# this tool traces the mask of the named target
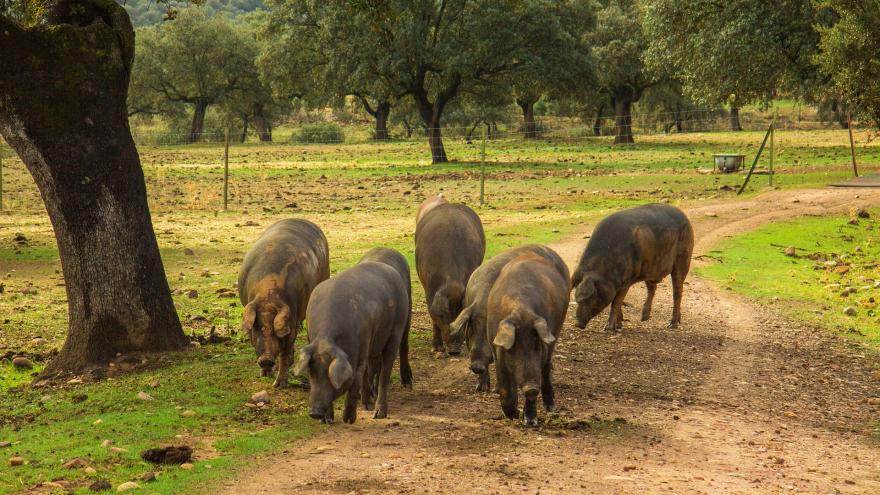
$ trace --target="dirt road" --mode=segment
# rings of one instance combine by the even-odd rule
[[[391,389],[389,420],[374,420],[362,410],[355,426],[337,424],[255,467],[253,472],[221,489],[221,493],[595,493],[599,494],[692,493],[841,493],[880,494],[880,443],[872,427],[880,417],[880,406],[867,404],[867,397],[880,397],[880,379],[875,370],[880,363],[857,346],[821,331],[790,321],[692,276],[686,288],[682,329],[666,330],[671,298],[668,282],[659,288],[652,321],[639,324],[636,313],[645,294],[641,287],[630,290],[623,333],[614,335],[601,331],[604,315],[593,321],[585,332],[566,324],[554,363],[559,414],[546,415],[539,409],[542,425],[532,430],[502,419],[497,396],[473,393],[474,380],[463,359],[435,359],[426,349],[414,355],[415,390]],[[719,238],[793,216],[845,211],[853,205],[880,205],[880,192],[830,190],[774,191],[749,200],[693,204],[686,208],[697,232],[697,255],[705,253]],[[572,265],[584,246],[583,234],[553,246]],[[414,328],[421,332],[430,329],[423,302],[415,307]]]

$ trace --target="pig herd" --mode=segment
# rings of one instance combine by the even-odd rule
[[[667,276],[672,278],[673,310],[670,329],[680,324],[682,291],[693,249],[694,233],[686,216],[673,206],[653,204],[625,210],[606,217],[596,227],[572,275],[558,254],[546,246],[528,245],[509,249],[483,262],[487,245],[480,217],[464,204],[453,204],[438,196],[424,201],[416,216],[415,263],[432,323],[432,346],[439,355],[458,355],[467,347],[471,369],[477,376],[477,392],[490,391],[489,364],[495,363],[495,386],[506,418],[519,418],[519,394],[524,399],[523,423],[536,426],[538,394],[546,411],[555,410],[551,360],[566,317],[572,288],[577,305],[576,326],[582,328],[610,304],[607,331],[620,331],[623,322],[622,305],[629,287],[644,281],[648,294],[641,315],[642,322],[649,318],[656,285]],[[346,394],[342,415],[343,422],[354,423],[359,401],[379,419],[388,415],[388,395],[393,365],[399,359],[401,385],[410,388],[414,379],[407,354],[412,308],[410,269],[405,256],[390,248],[373,248],[355,265],[330,279],[328,241],[318,226],[304,219],[286,219],[269,226],[245,256],[237,282],[244,310],[242,324],[254,347],[263,376],[276,372],[274,387],[285,387],[294,361],[294,339],[305,320],[309,343],[298,350],[294,372],[309,385],[309,416],[327,423],[334,420],[334,400]]]

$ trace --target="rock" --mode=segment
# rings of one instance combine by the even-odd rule
[[[10,446],[12,442],[8,441],[0,441],[0,448],[5,448]]]
[[[847,224],[857,226],[855,225],[859,225],[859,222],[857,218],[851,218],[847,223]]]
[[[208,322],[208,320],[205,316],[201,315],[192,315],[186,322],[192,325],[197,324],[203,324]]]
[[[843,311],[844,315],[852,317],[857,315],[857,311],[854,307],[850,306],[849,306],[843,309]]]
[[[191,410],[186,410],[181,413],[181,416],[186,417],[194,417],[198,414],[195,411]]]
[[[718,216],[717,213],[713,212],[709,212],[705,213],[706,218],[707,217],[714,218]]]
[[[106,448],[110,446],[112,443],[112,441],[108,439],[106,439],[102,441],[100,445],[102,448]]]
[[[103,421],[102,419],[98,419],[93,422],[93,425],[99,425],[103,423]]]
[[[63,467],[67,469],[78,469],[86,467],[91,463],[89,461],[83,458],[75,458],[63,464]]]
[[[250,402],[256,404],[261,403],[261,402],[265,404],[270,402],[270,397],[267,391],[261,390],[250,397]]]
[[[91,475],[95,475],[97,474],[97,470],[94,468],[90,466],[88,466],[83,469],[84,474],[85,473],[91,476]]]
[[[864,219],[870,218],[870,215],[868,211],[863,207],[859,207],[852,210],[852,216],[859,218],[866,218]]]
[[[33,364],[28,358],[21,356],[18,357],[16,357],[12,360],[12,364],[17,368],[24,369],[33,369]]]
[[[792,257],[796,256],[796,248],[791,246],[785,248],[784,252],[785,256]]]
[[[880,406],[880,397],[872,397],[867,399],[867,403],[870,405],[876,405]]]
[[[34,346],[38,346],[47,343],[47,340],[41,337],[37,337],[35,338],[34,338],[29,341],[29,345]]]
[[[152,388],[158,388],[160,385],[160,381],[158,380],[154,380],[149,383],[149,386]]]
[[[147,393],[141,391],[137,393],[137,398],[144,401],[152,401],[155,399]]]
[[[110,482],[106,480],[99,480],[89,485],[88,489],[95,492],[104,491],[108,490],[112,488],[112,486]]]
[[[111,447],[109,450],[109,452],[114,453],[127,453],[128,451],[127,449],[119,447]]]
[[[149,449],[141,453],[141,458],[149,462],[156,464],[183,464],[189,462],[192,456],[192,449],[188,446],[169,446],[169,447]]]
[[[184,470],[192,470],[194,467],[195,466],[191,463],[184,463],[180,465],[180,468]]]
[[[151,471],[147,472],[140,476],[139,480],[143,482],[151,482],[156,480],[156,473]]]
[[[119,493],[121,493],[137,489],[141,488],[140,487],[137,483],[133,482],[126,482],[119,485],[116,490]]]
[[[194,250],[190,248],[184,248],[184,255],[187,256],[194,256],[195,254]]]
[[[23,458],[18,456],[14,456],[14,457],[9,458],[8,462],[11,467],[20,466],[24,464],[24,460]]]
[[[191,298],[189,299],[194,299],[198,297],[198,292],[195,290],[189,290],[185,292],[186,297]]]

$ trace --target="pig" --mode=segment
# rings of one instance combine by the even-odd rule
[[[686,215],[678,208],[662,204],[649,204],[615,213],[601,221],[596,227],[572,276],[572,285],[575,291],[576,311],[576,327],[585,328],[588,322],[610,304],[609,318],[605,328],[606,332],[621,330],[623,318],[622,306],[628,290],[633,284],[644,281],[647,288],[647,297],[641,313],[641,321],[648,321],[657,284],[671,274],[673,294],[673,312],[668,328],[678,328],[681,320],[681,304],[684,282],[689,270],[694,241],[693,229]]]
[[[490,290],[504,267],[509,262],[524,253],[534,253],[547,259],[561,272],[567,270],[565,263],[555,251],[544,246],[534,244],[509,249],[496,255],[483,264],[472,273],[467,284],[463,310],[451,325],[451,337],[458,338],[463,331],[470,354],[470,370],[478,375],[477,392],[488,392],[490,383],[488,367],[493,360],[493,352],[491,344],[486,337],[486,306]]]
[[[392,368],[398,354],[410,318],[409,295],[403,279],[396,268],[383,262],[362,261],[351,268],[320,284],[315,289],[306,316],[309,344],[299,350],[295,374],[301,376],[307,373],[310,381],[309,413],[311,417],[328,423],[334,420],[333,400],[346,393],[346,397],[343,413],[343,422],[355,423],[357,404],[362,394],[365,398],[371,395],[370,385],[367,374],[370,362],[377,363],[378,376],[378,397],[376,403],[374,418],[386,418],[388,410],[387,398]]]
[[[427,199],[421,204],[417,214],[416,223],[417,225],[425,215],[431,210],[437,206],[449,204],[447,200],[441,195],[437,195]]]
[[[490,290],[486,307],[487,329],[487,339],[492,342],[496,363],[496,378],[502,411],[508,419],[518,418],[518,393],[522,393],[524,397],[523,420],[526,426],[537,426],[537,397],[540,390],[545,411],[551,412],[555,410],[554,394],[551,373],[553,352],[568,310],[570,287],[568,269],[532,252],[524,252],[506,264]]]
[[[435,205],[417,224],[415,235],[415,257],[417,273],[425,292],[428,309],[433,325],[433,350],[442,355],[445,345],[450,355],[458,355],[461,350],[461,339],[451,339],[449,326],[456,318],[461,310],[468,279],[472,273],[481,263],[485,254],[485,236],[481,222],[477,214],[464,204],[446,204]]]
[[[401,385],[405,388],[412,388],[412,372],[408,357],[408,343],[411,321],[412,294],[410,269],[406,258],[396,250],[382,247],[370,249],[361,259],[360,262],[373,261],[384,263],[397,270],[402,279],[407,290],[408,315],[410,315],[406,323],[403,338],[402,336],[399,352]],[[378,385],[378,367],[369,372],[371,390],[375,395]],[[371,410],[371,404],[368,397],[364,397],[366,410]]]
[[[322,231],[314,223],[301,219],[285,219],[275,223],[266,229],[248,252],[240,269],[237,284],[241,302],[244,306],[242,329],[249,337],[258,357],[257,361],[262,371],[262,376],[269,376],[277,360],[278,368],[277,375],[273,385],[278,388],[287,386],[295,338],[304,318],[312,291],[319,283],[329,278],[329,250],[327,241]]]

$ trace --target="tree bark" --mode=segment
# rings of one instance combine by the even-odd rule
[[[631,107],[633,100],[627,97],[615,98],[614,104],[615,116],[615,137],[614,144],[633,144],[634,140],[632,132],[632,126]]]
[[[389,140],[390,138],[390,133],[388,127],[388,122],[390,115],[391,106],[389,101],[383,101],[378,104],[374,114],[375,125],[374,139],[382,141]]]
[[[255,131],[261,142],[272,142],[271,128],[263,112],[263,107],[260,105],[256,105],[253,112],[253,124]]]
[[[242,131],[239,139],[240,143],[245,143],[247,139],[247,135],[249,126],[249,119],[247,116],[243,116],[245,117],[242,117]]]
[[[735,106],[732,106],[730,112],[730,131],[742,131],[739,114],[739,108]]]
[[[418,102],[421,115],[426,127],[426,133],[432,158],[432,164],[449,163],[442,140],[440,124],[441,126],[442,105],[432,104],[425,100]]]
[[[538,137],[537,128],[534,116],[534,106],[537,100],[529,99],[517,99],[517,103],[523,111],[523,136],[527,139],[534,139]]]
[[[203,136],[205,115],[209,104],[203,100],[198,100],[195,105],[191,127],[191,129],[186,141],[188,143],[195,143],[201,141]]]
[[[126,99],[134,47],[134,34],[127,13],[114,2],[75,0],[49,5],[46,23],[25,29],[0,15],[0,133],[18,153],[36,182],[54,229],[62,265],[69,308],[68,337],[60,353],[41,374],[42,378],[80,372],[105,364],[119,352],[142,351],[162,351],[182,348],[187,344],[170,293],[151,222],[142,168],[128,125]]]

